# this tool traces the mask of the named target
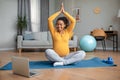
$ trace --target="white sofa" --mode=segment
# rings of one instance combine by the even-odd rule
[[[20,55],[22,50],[22,49],[33,48],[31,49],[36,48],[43,48],[47,49],[48,48],[52,48],[52,39],[49,31],[47,32],[29,32],[27,31],[23,34],[25,35],[18,35],[17,38],[17,48],[19,52]],[[76,51],[78,44],[77,46],[78,42],[78,39],[76,35],[72,36],[74,37],[69,41],[69,47],[74,49],[74,51]]]

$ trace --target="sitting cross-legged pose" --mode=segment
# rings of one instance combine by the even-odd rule
[[[62,3],[61,7],[60,11],[59,11],[55,13],[51,16],[48,19],[48,24],[50,32],[52,37],[53,43],[53,49],[47,49],[45,52],[45,56],[46,54],[47,59],[54,62],[53,65],[54,66],[66,65],[74,63],[79,61],[83,59],[84,59],[84,58],[86,54],[84,51],[80,51],[72,52],[70,54],[69,45],[69,40],[72,36],[73,34],[73,30],[75,26],[76,20],[68,13],[64,10],[64,7]],[[65,15],[65,17],[59,17],[56,21],[55,27],[54,28],[54,24],[53,22],[57,16],[59,16],[61,13]]]

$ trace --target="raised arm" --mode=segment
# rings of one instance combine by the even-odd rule
[[[55,30],[53,22],[56,17],[62,12],[60,11],[59,11],[55,13],[48,18],[48,25],[50,32],[53,32]]]
[[[68,32],[72,32],[75,26],[76,22],[76,20],[68,13],[64,10],[64,7],[62,2],[61,11],[69,20],[70,22],[70,24],[67,28]]]
[[[64,11],[63,14],[69,19],[70,23],[70,24],[67,28],[68,32],[72,32],[75,26],[76,22],[76,20],[68,13]]]
[[[70,23],[70,24],[67,28],[67,29],[70,34],[73,30],[75,26],[76,22],[76,20],[68,13],[64,10],[64,8],[63,3],[62,3],[60,11],[57,12],[52,15],[48,18],[48,23],[49,29],[51,33],[55,30],[53,22],[56,17],[61,13],[62,13],[69,19]]]

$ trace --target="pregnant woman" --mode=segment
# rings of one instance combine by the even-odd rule
[[[84,59],[84,58],[86,54],[84,51],[80,51],[72,52],[70,54],[69,45],[69,38],[70,40],[73,34],[73,30],[75,26],[76,22],[74,18],[68,13],[64,10],[64,7],[62,3],[61,8],[58,12],[57,12],[52,15],[48,18],[48,24],[50,32],[52,37],[53,45],[53,49],[47,49],[45,52],[45,56],[46,54],[47,59],[53,62],[54,62],[53,65],[54,66],[62,66],[74,63],[79,61],[83,59]],[[53,21],[61,14],[65,15],[63,16],[65,17],[59,17],[56,21],[55,26]]]

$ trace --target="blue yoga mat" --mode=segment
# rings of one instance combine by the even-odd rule
[[[31,61],[29,62],[30,68],[31,69],[45,69],[58,68],[89,68],[102,67],[108,67],[117,66],[114,64],[108,64],[104,62],[102,62],[102,60],[100,58],[96,57],[93,58],[88,60],[84,60],[77,62],[76,63],[64,66],[56,66],[54,67],[52,62],[48,61]],[[12,70],[12,63],[10,62],[4,66],[0,68],[0,70]]]

